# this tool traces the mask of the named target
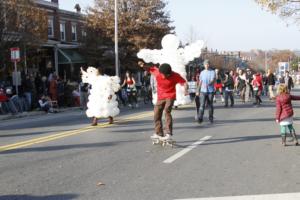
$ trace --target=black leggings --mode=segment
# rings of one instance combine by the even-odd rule
[[[262,103],[262,101],[260,97],[261,93],[262,92],[258,90],[254,92],[256,101],[255,103],[258,105]]]
[[[196,96],[195,99],[196,108],[197,116],[199,116],[200,104],[200,97],[198,96]]]
[[[135,91],[129,91],[131,92],[127,91],[128,101],[129,105],[130,104],[136,103],[137,105],[137,92]]]

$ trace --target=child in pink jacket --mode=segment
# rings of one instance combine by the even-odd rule
[[[300,96],[294,96],[289,94],[287,86],[284,84],[279,84],[277,92],[278,94],[276,98],[276,122],[280,124],[281,131],[282,141],[283,146],[286,146],[286,133],[289,131],[291,134],[295,143],[295,145],[298,145],[298,141],[297,136],[295,132],[295,130],[293,126],[293,109],[291,101],[294,100],[300,100]]]

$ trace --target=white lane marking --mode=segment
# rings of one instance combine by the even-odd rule
[[[286,193],[282,194],[272,194],[258,195],[240,196],[222,197],[217,197],[203,198],[199,198],[181,199],[176,199],[179,200],[299,200],[300,198],[300,193]]]
[[[163,162],[163,163],[168,164],[172,163],[173,162],[195,148],[206,141],[210,139],[213,136],[205,136],[205,137],[192,144],[179,152],[170,157],[164,161]]]

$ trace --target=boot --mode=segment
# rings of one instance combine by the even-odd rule
[[[293,131],[290,130],[290,135],[291,139],[287,142],[294,142],[295,140],[295,138],[293,134]]]
[[[113,124],[114,123],[113,119],[114,118],[110,116],[109,119],[109,124]]]
[[[295,146],[298,146],[299,145],[296,133],[295,134],[295,130],[293,130],[292,133],[293,139],[294,137]]]
[[[280,137],[282,137],[282,145],[285,146],[286,146],[286,135]]]
[[[97,118],[95,117],[93,117],[93,120],[91,126],[97,126]]]

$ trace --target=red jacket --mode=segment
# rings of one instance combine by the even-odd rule
[[[186,81],[185,79],[181,77],[178,73],[174,72],[172,72],[170,76],[166,78],[163,74],[160,73],[158,68],[154,67],[150,67],[149,71],[156,77],[157,84],[157,88],[158,100],[171,99],[176,99],[176,85],[179,84],[183,85]]]
[[[4,93],[0,92],[0,102],[5,102],[9,100],[9,99]]]
[[[254,75],[256,76],[255,79],[253,79],[252,83],[253,87],[258,87],[259,91],[262,91],[263,89],[262,79],[260,75],[258,74]]]
[[[276,98],[276,120],[280,121],[279,122],[285,119],[293,116],[293,109],[291,101],[294,100],[300,100],[300,96],[295,96],[288,94],[281,94],[283,95],[278,95]]]

